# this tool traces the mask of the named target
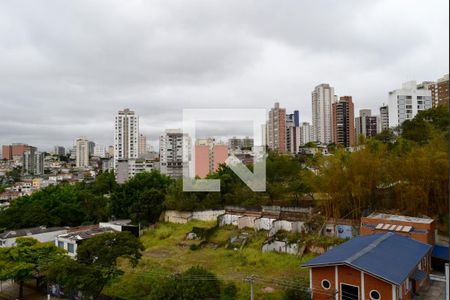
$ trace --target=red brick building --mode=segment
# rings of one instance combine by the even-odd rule
[[[26,144],[17,143],[10,145],[3,145],[2,148],[2,159],[7,160],[11,160],[15,157],[22,157],[27,150],[28,152],[30,148],[31,147]]]
[[[355,137],[354,112],[354,106],[351,96],[342,96],[339,101],[332,104],[332,140],[335,144],[339,144],[345,147],[350,147],[354,146],[356,141]]]
[[[427,280],[430,269],[430,255],[432,246],[410,239],[394,233],[376,234],[356,237],[307,262],[302,266],[310,268],[310,287],[312,299],[317,300],[333,299],[348,300],[400,300],[407,300],[412,299],[413,294],[417,293]]]
[[[418,241],[432,245],[435,245],[435,231],[436,227],[434,219],[428,218],[421,218],[388,214],[378,213],[374,213],[366,217],[361,218],[360,235],[367,235],[388,232],[394,232],[401,235],[406,236]]]

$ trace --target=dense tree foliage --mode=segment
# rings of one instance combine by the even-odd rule
[[[117,188],[115,192],[111,196],[111,214],[117,218],[128,218],[132,217],[134,222],[152,223],[158,220],[160,214],[163,208],[163,204],[166,192],[171,180],[167,177],[162,175],[158,172],[153,172],[149,173],[142,173],[138,174],[133,178]]]
[[[61,285],[70,296],[80,292],[86,300],[90,298],[96,299],[108,282],[124,272],[118,268],[118,258],[125,258],[133,267],[136,266],[141,256],[141,251],[144,250],[140,240],[128,232],[118,232],[114,233],[106,233],[97,235],[87,240],[78,247],[77,252],[77,259],[75,260],[67,256],[61,258],[51,263],[48,272],[48,281]]]
[[[0,212],[0,227],[11,228],[18,228],[38,226],[42,225],[51,226],[74,226],[83,224],[94,223],[108,219],[108,198],[103,195],[106,189],[98,187],[97,184],[107,178],[114,180],[114,175],[111,173],[104,173],[98,177],[98,180],[92,184],[85,184],[81,183],[76,185],[64,184],[47,187],[29,196],[22,197],[12,202],[9,208]]]
[[[38,279],[46,273],[50,264],[54,261],[63,256],[62,251],[50,243],[40,243],[36,240],[31,238],[16,238],[16,244],[18,245],[12,247],[0,248],[0,280],[12,279],[19,283],[19,293],[18,298],[23,300],[24,296],[23,291],[25,281],[33,279]]]
[[[391,131],[384,131],[374,139],[366,141],[361,150],[351,153],[339,150],[332,156],[321,158],[314,175],[309,177],[308,181],[314,191],[321,194],[319,203],[327,216],[340,217],[351,217],[358,218],[362,213],[377,210],[396,210],[402,213],[413,215],[423,214],[435,217],[440,217],[448,211],[448,115],[446,108],[438,107],[418,114],[413,120],[405,122],[400,129],[401,135],[396,135]]]

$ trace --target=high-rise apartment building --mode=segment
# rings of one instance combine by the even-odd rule
[[[2,159],[5,160],[12,160],[12,152],[11,145],[2,145]]]
[[[430,90],[422,89],[417,89],[417,85],[415,81],[410,81],[403,84],[401,89],[399,89],[389,92],[389,102],[388,106],[389,114],[389,127],[393,128],[401,125],[404,121],[413,119],[419,111],[430,109],[432,106],[432,93]]]
[[[298,120],[298,110],[297,113],[297,117],[295,113],[293,114],[286,115],[286,150],[287,152],[292,154],[296,154],[299,152],[300,140],[300,127],[295,125]]]
[[[281,153],[286,153],[286,123],[285,119],[286,115],[286,110],[280,107],[278,102],[276,102],[273,108],[269,112],[269,119],[267,125],[267,145],[269,149],[277,151]]]
[[[73,147],[69,149],[69,153],[70,159],[76,160],[76,145],[73,146]]]
[[[107,149],[106,145],[98,144],[96,144],[94,148],[94,151],[93,156],[95,156],[100,158],[104,158],[108,157]]]
[[[81,137],[76,140],[75,144],[76,152],[76,167],[79,168],[85,168],[89,166],[89,142],[86,138],[82,137]]]
[[[314,140],[320,142],[324,144],[328,144],[332,142],[332,105],[335,101],[334,88],[327,84],[321,84],[316,86],[312,94],[312,114],[313,136]]]
[[[298,110],[294,110],[293,116],[294,122],[295,127],[299,127],[300,125],[299,111]]]
[[[107,147],[107,153],[110,158],[113,158],[114,156],[114,146],[111,145]]]
[[[379,131],[380,126],[379,125],[379,117],[377,116],[372,116],[371,114],[371,110],[369,109],[362,109],[359,113],[359,117],[356,117],[355,119],[356,139],[358,139],[361,135],[365,137],[371,138],[375,136]]]
[[[122,184],[136,175],[143,172],[151,172],[159,169],[159,162],[155,160],[139,159],[125,160],[119,160],[116,170],[116,179],[119,184]]]
[[[190,139],[188,135],[183,133],[180,129],[167,129],[164,133],[160,135],[160,169],[161,173],[174,178],[182,178],[185,171],[187,175],[190,158]]]
[[[233,137],[228,140],[228,146],[230,150],[230,151],[241,150],[250,150],[252,149],[254,144],[254,140],[251,138],[250,137],[240,138]]]
[[[389,111],[388,106],[383,104],[384,105],[380,107],[380,131],[383,131],[389,129]]]
[[[44,173],[44,153],[39,152],[36,147],[31,147],[30,145],[27,150],[24,152],[23,157],[23,173],[26,175],[43,175]]]
[[[145,135],[141,134],[139,135],[138,148],[138,155],[139,157],[143,157],[147,151],[147,139]]]
[[[332,114],[333,118],[332,121],[333,143],[342,145],[347,148],[355,145],[354,106],[351,96],[344,96],[340,97],[339,101],[332,104]]]
[[[311,124],[307,122],[302,122],[300,128],[300,146],[303,146],[308,143],[312,141],[313,141],[313,130]]]
[[[115,117],[114,151],[114,168],[116,168],[118,160],[122,160],[137,159],[139,152],[139,117],[132,111],[127,108],[119,112]]]
[[[442,78],[438,79],[437,84],[437,99],[436,104],[439,105],[448,105],[449,101],[449,74],[445,74]]]
[[[433,106],[437,106],[438,104],[438,89],[435,81],[424,81],[424,82],[417,84],[417,90],[428,90],[431,92],[432,104]]]
[[[10,145],[3,145],[2,148],[2,159],[7,160],[14,160],[21,161],[23,160],[23,156],[26,151],[30,150],[30,146],[26,144],[20,143],[14,143]]]
[[[64,156],[65,154],[65,148],[62,146],[60,146],[56,145],[55,147],[54,145],[54,149],[53,153],[58,156]]]
[[[93,156],[94,154],[95,144],[96,146],[95,142],[91,141],[88,142],[89,156]]]
[[[212,139],[202,139],[198,140],[195,146],[195,175],[201,178],[205,178],[209,174],[217,171],[220,165],[225,163],[225,162],[228,157],[228,145],[221,143],[217,143]]]

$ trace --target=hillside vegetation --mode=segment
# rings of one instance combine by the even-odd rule
[[[307,286],[308,274],[307,269],[303,269],[299,266],[312,256],[307,256],[300,258],[294,255],[274,253],[261,253],[261,246],[267,236],[267,232],[256,232],[252,229],[244,230],[237,230],[233,225],[217,229],[212,236],[208,238],[208,244],[198,248],[191,246],[199,244],[200,240],[187,240],[186,235],[195,227],[210,228],[216,225],[212,222],[192,221],[186,224],[178,224],[162,223],[147,231],[140,239],[146,248],[139,264],[135,269],[124,267],[127,271],[122,277],[107,288],[104,292],[109,295],[116,296],[126,299],[142,299],[151,293],[153,282],[173,273],[180,273],[194,266],[200,266],[217,275],[224,286],[228,283],[234,283],[238,290],[237,299],[248,299],[250,291],[249,284],[244,281],[245,276],[254,275],[262,279],[255,284],[256,299],[281,299],[286,289],[269,280],[273,279],[281,281],[298,282],[298,286]],[[244,232],[249,235],[249,243],[241,249],[226,247],[230,237]],[[275,289],[271,294],[262,290],[267,287]]]
[[[183,192],[181,180],[173,180],[156,172],[139,174],[124,184],[116,184],[113,174],[107,172],[99,175],[93,183],[81,183],[74,185],[62,184],[45,188],[31,195],[20,198],[12,202],[10,208],[0,211],[0,228],[19,228],[43,225],[50,226],[71,226],[94,223],[112,218],[131,218],[135,223],[150,224],[158,220],[160,214],[164,209],[193,210],[222,208],[226,205],[236,205],[253,208],[263,205],[313,205],[322,210],[324,216],[339,218],[358,218],[373,211],[392,211],[414,216],[426,215],[436,218],[444,232],[448,221],[448,115],[446,107],[438,107],[419,113],[412,121],[407,121],[395,131],[384,131],[374,138],[367,140],[360,138],[360,145],[356,152],[348,152],[341,148],[330,145],[331,156],[317,156],[301,155],[294,157],[270,152],[267,159],[267,192],[253,192],[225,165],[208,177],[221,179],[221,192]]]

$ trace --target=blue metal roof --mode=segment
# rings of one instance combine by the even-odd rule
[[[448,261],[449,257],[449,247],[436,245],[433,248],[432,253],[432,257],[437,258]]]
[[[322,255],[312,259],[303,265],[305,267],[310,267],[345,264],[356,268],[395,284],[400,285],[415,269],[420,260],[428,253],[432,246],[411,239],[391,232],[379,234],[360,236],[354,238],[328,251]]]

